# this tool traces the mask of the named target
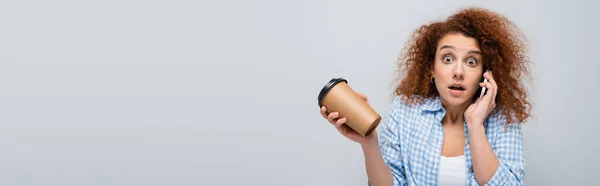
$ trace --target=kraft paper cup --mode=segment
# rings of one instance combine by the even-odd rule
[[[319,107],[324,106],[326,107],[328,112],[338,112],[341,117],[346,117],[346,124],[355,131],[363,136],[368,136],[373,132],[378,125],[382,117],[377,113],[347,84],[347,80],[342,78],[334,78],[325,85],[319,94],[318,99]]]

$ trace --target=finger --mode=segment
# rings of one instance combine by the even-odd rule
[[[336,120],[339,115],[339,113],[337,112],[333,112],[329,114],[328,117],[328,121],[333,124],[334,124]]]
[[[330,119],[328,117],[328,122],[331,124],[335,125],[335,124],[337,120],[336,118]]]
[[[497,88],[497,84],[495,80],[491,71],[488,71],[490,72],[484,73],[484,77],[488,80],[488,82],[492,84],[492,88],[488,89],[492,92],[496,92]]]
[[[489,82],[482,82],[478,84],[482,87],[485,87],[487,89],[488,93],[486,93],[487,96],[490,90],[491,92],[491,88],[493,88],[491,83]]]
[[[327,114],[326,107],[324,106],[322,106],[320,112],[323,118],[327,119]]]
[[[494,103],[498,93],[499,88],[496,81],[495,80],[491,71],[490,72],[490,76],[492,77],[491,82],[493,86],[493,95],[492,100],[494,104],[496,103]]]
[[[471,104],[473,105],[477,105],[480,101],[481,97],[479,97],[475,100],[475,102]]]
[[[488,72],[487,70],[487,74],[489,77],[490,78],[494,79],[493,78],[493,73],[490,69]]]
[[[341,127],[342,125],[346,123],[346,118],[342,118],[338,119],[335,123],[336,128],[337,127]]]
[[[369,102],[367,96],[361,93],[357,92],[357,93],[364,101],[368,103]]]
[[[338,132],[345,136],[347,135],[349,129],[348,126],[344,125],[339,126],[341,127],[337,127],[335,128],[339,131]]]
[[[492,85],[492,90],[491,88],[492,95],[491,97],[492,101],[495,101],[496,95],[497,97],[498,87],[496,81],[495,82],[494,77],[492,71],[490,71],[487,73],[488,79],[488,83],[489,81]]]
[[[490,103],[486,101],[488,101],[489,100],[494,96],[493,93],[492,87],[493,89],[493,87],[491,83],[489,82],[483,82],[478,84],[481,85],[479,86],[486,87],[487,91],[487,92],[483,97],[482,99],[481,97],[481,101],[485,101],[485,102]]]

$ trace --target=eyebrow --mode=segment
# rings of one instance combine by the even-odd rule
[[[455,50],[456,49],[452,46],[448,45],[443,45],[440,49],[440,51],[443,49],[447,48]],[[471,53],[480,54],[481,56],[481,51],[477,50],[471,50],[467,53],[469,54]]]

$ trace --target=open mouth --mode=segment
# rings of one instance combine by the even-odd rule
[[[465,89],[463,86],[459,85],[453,85],[448,87],[450,88],[448,89],[455,90],[464,91]]]

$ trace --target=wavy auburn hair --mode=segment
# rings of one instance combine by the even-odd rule
[[[514,119],[522,123],[531,115],[531,104],[527,99],[527,93],[523,83],[530,79],[529,66],[530,61],[526,53],[526,39],[516,26],[504,16],[482,8],[467,8],[459,11],[445,20],[424,25],[414,31],[412,35],[406,43],[398,59],[397,79],[394,81],[395,87],[394,95],[403,95],[410,102],[419,102],[426,98],[430,98],[439,95],[435,85],[430,81],[438,42],[442,37],[449,33],[461,33],[468,37],[474,38],[478,43],[482,52],[483,60],[483,70],[490,69],[498,86],[498,93],[495,99],[497,106],[493,113],[501,112],[507,116],[507,124],[513,123]],[[477,92],[472,99],[476,99],[479,94]]]

